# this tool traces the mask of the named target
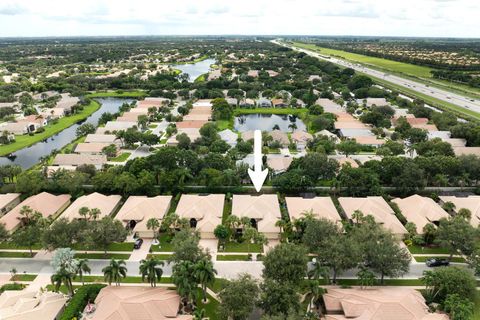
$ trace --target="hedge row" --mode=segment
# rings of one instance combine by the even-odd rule
[[[101,289],[107,285],[101,284],[91,284],[89,285],[85,285],[79,288],[78,288],[76,292],[69,302],[59,320],[67,320],[78,319],[80,314],[84,309],[89,301],[94,301],[98,294]]]

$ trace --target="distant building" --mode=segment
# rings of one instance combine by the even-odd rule
[[[259,98],[261,99],[257,99],[256,103],[259,108],[267,108],[272,107],[272,103],[269,99],[263,98]]]

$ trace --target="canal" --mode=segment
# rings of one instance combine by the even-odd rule
[[[125,102],[131,103],[132,99],[106,98],[98,98],[97,101],[102,105],[99,109],[83,121],[73,125],[53,136],[31,146],[19,150],[15,152],[9,157],[0,157],[0,165],[14,164],[20,166],[25,169],[31,167],[40,161],[41,158],[49,155],[54,150],[59,150],[76,138],[76,130],[82,123],[91,123],[96,126],[101,115],[106,112],[114,113],[118,111],[121,105]]]

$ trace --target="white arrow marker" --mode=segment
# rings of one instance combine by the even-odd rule
[[[254,170],[248,168],[248,173],[255,188],[258,193],[260,191],[266,178],[268,173],[268,169],[262,170],[262,134],[260,130],[255,130],[254,133]]]

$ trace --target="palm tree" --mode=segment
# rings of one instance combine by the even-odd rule
[[[28,206],[22,206],[19,213],[20,213],[20,217],[18,218],[22,223],[24,225],[29,225],[32,219],[33,219],[33,215],[34,213],[32,208]]]
[[[156,218],[151,218],[147,220],[147,224],[146,225],[148,230],[152,230],[154,235],[153,234],[154,239],[152,244],[156,245],[157,243],[158,245],[158,234],[156,230],[159,228],[160,228],[160,223],[158,219]]]
[[[97,208],[92,208],[89,213],[90,217],[94,220],[96,220],[101,214],[101,210]]]
[[[123,260],[119,260],[111,259],[110,264],[102,269],[102,271],[104,274],[105,281],[107,281],[110,286],[112,282],[116,282],[114,283],[119,287],[121,278],[125,278],[127,274],[127,270],[125,261]]]
[[[88,207],[81,207],[78,212],[79,215],[86,220],[87,220],[87,215],[88,215],[90,211]]]
[[[205,259],[201,259],[203,260],[198,261],[195,266],[195,275],[199,282],[202,288],[203,296],[203,302],[206,303],[207,299],[206,291],[207,287],[207,285],[213,283],[215,279],[215,274],[216,276],[217,272],[214,268],[211,260]]]
[[[311,311],[313,309],[318,310],[319,308],[320,301],[322,296],[325,292],[323,288],[320,287],[320,284],[318,280],[314,280],[316,281],[309,282],[308,293],[307,291],[306,299],[310,300],[307,311]]]
[[[293,132],[298,128],[296,124],[295,123],[291,123],[291,125],[290,123],[288,127],[293,131],[291,132]]]
[[[157,280],[158,281],[160,281],[163,274],[163,270],[159,267],[164,266],[164,262],[158,260],[154,258],[149,258],[151,259],[145,260],[145,259],[140,261],[140,265],[139,270],[142,277],[142,281],[145,281],[145,277],[148,280],[152,287],[156,287]]]
[[[329,270],[327,267],[323,266],[317,261],[316,261],[312,263],[312,267],[307,273],[308,278],[317,281],[321,278],[325,279],[328,284],[330,281],[329,279],[330,275]]]
[[[88,264],[88,259],[80,259],[78,260],[77,269],[77,274],[79,277],[82,283],[82,285],[84,285],[84,281],[83,277],[84,273],[86,273],[90,274],[91,272],[91,270]]]
[[[56,273],[51,276],[51,281],[54,286],[54,292],[58,292],[62,284],[64,284],[70,296],[74,295],[73,294],[73,286],[72,282],[73,274],[66,270],[66,268],[60,268]]]
[[[182,261],[174,266],[172,277],[173,283],[175,284],[177,293],[181,296],[183,305],[186,306],[191,306],[195,300],[197,296],[198,292],[198,281],[195,276],[195,264],[190,261]]]

